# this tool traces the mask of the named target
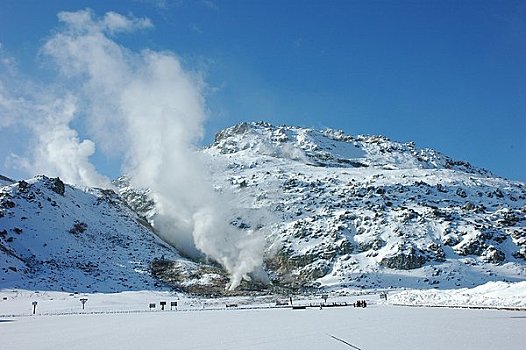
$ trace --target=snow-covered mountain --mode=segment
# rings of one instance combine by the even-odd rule
[[[173,287],[191,291],[200,287],[200,278],[206,277],[208,281],[224,287],[228,277],[219,268],[195,263],[183,258],[171,247],[159,239],[146,219],[135,212],[122,197],[111,189],[81,188],[65,184],[60,179],[39,176],[26,181],[15,181],[1,177],[0,198],[0,288],[14,288],[35,290],[59,290],[85,292],[114,292],[128,290],[153,290]],[[158,269],[168,262],[183,272],[184,280],[172,281],[169,287],[155,276],[162,273]]]
[[[316,286],[321,285],[377,287],[403,286],[424,287],[452,287],[477,285],[489,280],[526,280],[526,184],[496,177],[486,170],[473,167],[468,162],[457,161],[431,149],[417,149],[413,143],[398,143],[381,136],[349,136],[340,131],[328,130],[321,131],[287,126],[278,127],[265,123],[242,123],[219,133],[211,146],[203,151],[210,156],[212,172],[218,188],[233,188],[245,208],[265,210],[276,215],[269,239],[267,265],[275,284],[298,286]]]
[[[351,136],[335,130],[316,130],[259,123],[243,123],[219,132],[213,144],[201,151],[208,161],[213,189],[232,192],[240,212],[232,224],[244,229],[265,227],[267,243],[265,263],[274,288],[327,287],[387,288],[391,287],[438,288],[469,287],[493,280],[526,281],[526,185],[494,176],[488,171],[428,149],[419,149],[412,143],[401,144],[380,136]],[[156,237],[148,221],[156,211],[148,189],[133,189],[124,176],[114,181],[117,191],[74,187],[62,184],[60,180],[40,176],[30,180],[17,182],[0,177],[0,286],[33,289],[104,291],[157,288],[168,285],[194,292],[218,294],[229,280],[219,266],[186,260]]]
[[[152,234],[147,222],[141,219],[114,191],[88,188],[83,189],[64,184],[61,180],[39,176],[26,181],[10,182],[5,180],[4,186],[0,188],[0,251],[1,255],[0,286],[5,287],[44,290],[93,291],[105,292],[154,288],[156,283],[150,274],[150,261],[163,255],[175,260],[180,257],[175,251],[164,244]]]

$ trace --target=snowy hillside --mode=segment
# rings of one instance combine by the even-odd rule
[[[214,189],[218,192],[232,192],[237,216],[231,223],[242,230],[256,229],[266,233],[265,267],[273,286],[242,283],[241,291],[270,289],[276,292],[323,286],[331,288],[388,288],[393,287],[454,289],[477,286],[490,281],[520,282],[526,280],[526,185],[494,176],[490,172],[450,158],[433,150],[419,149],[412,143],[401,144],[379,136],[351,136],[332,130],[321,131],[292,127],[276,127],[266,123],[242,123],[219,133],[214,143],[201,151],[207,160]],[[148,189],[133,189],[125,176],[113,181],[118,191],[76,187],[63,184],[60,180],[41,176],[25,181],[15,181],[0,176],[0,288],[15,288],[48,290],[111,291],[154,289],[170,286],[187,291],[212,295],[223,294],[229,276],[216,264],[189,261],[158,239],[154,227],[155,206]]]
[[[252,211],[259,210],[274,214],[272,234],[268,237],[267,267],[275,284],[293,286],[331,286],[444,288],[469,287],[493,280],[521,281],[526,279],[526,188],[525,184],[496,177],[486,170],[473,167],[469,163],[454,160],[433,150],[416,148],[413,143],[401,144],[380,136],[350,136],[334,130],[321,131],[291,127],[276,127],[266,123],[242,123],[219,133],[211,146],[204,151],[209,157],[216,188],[230,188],[235,191],[242,206]],[[256,224],[240,213],[241,220],[247,227]]]
[[[515,310],[526,310],[526,282],[509,283],[501,282],[490,282],[470,289],[464,288],[452,290],[409,290],[394,294],[388,297],[387,303],[398,305],[423,306],[432,306],[473,307],[504,308]]]
[[[14,182],[6,180],[7,185],[0,188],[0,288],[21,288],[35,290],[60,290],[86,292],[110,292],[130,290],[152,290],[164,287],[152,273],[152,267],[163,263],[164,259],[177,262],[188,273],[202,270],[200,265],[181,258],[177,252],[157,238],[146,220],[137,215],[120,196],[112,190],[73,187],[65,184],[57,178],[52,179],[39,175],[31,180]],[[199,283],[189,278],[185,281],[187,286]],[[224,277],[212,270],[213,275],[210,279],[217,275],[223,281]]]

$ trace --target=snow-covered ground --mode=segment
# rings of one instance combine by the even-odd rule
[[[397,293],[390,297],[388,302],[392,304],[396,304],[420,306],[449,306],[472,307],[518,308],[526,309],[526,282],[513,283],[497,282],[489,282],[485,284],[471,289],[466,288],[451,290],[410,290]]]
[[[327,304],[351,304],[357,300],[368,300],[368,308],[340,307],[317,307],[322,300],[320,295],[294,297],[293,305],[306,305],[307,309],[293,310],[288,306],[277,306],[276,301],[286,303],[289,298],[276,296],[219,298],[215,299],[193,298],[178,293],[141,291],[106,294],[71,294],[60,292],[39,292],[19,290],[0,290],[0,330],[2,349],[142,349],[148,347],[162,349],[380,349],[524,349],[523,335],[526,319],[526,285],[522,283],[490,283],[476,288],[445,291],[416,291],[390,292],[387,302],[380,299],[379,294],[371,292],[347,292],[329,293]],[[403,303],[423,305],[506,306],[522,307],[523,311],[399,307],[391,303]],[[32,301],[38,301],[36,314],[32,315]],[[167,301],[164,312],[160,310],[159,301]],[[83,297],[88,299],[83,311],[80,301]],[[177,309],[170,310],[171,301],[177,301]],[[157,307],[150,312],[149,303],[155,303]]]
[[[3,349],[142,349],[146,348],[167,349],[368,349],[521,349],[524,345],[524,328],[526,320],[526,312],[484,310],[418,308],[373,305],[363,309],[354,307],[295,310],[290,309],[208,310],[195,312],[173,311],[62,315],[25,316],[10,318],[0,317],[0,331]]]

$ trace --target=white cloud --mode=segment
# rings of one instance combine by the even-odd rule
[[[96,33],[96,32],[112,34],[122,32],[130,32],[143,29],[152,28],[153,24],[149,18],[137,18],[131,15],[129,16],[125,16],[115,12],[107,12],[102,19],[95,19],[92,11],[88,9],[75,12],[61,12],[57,15],[60,22],[64,23],[67,26],[68,30],[75,31]]]
[[[153,26],[149,18],[144,18],[126,17],[120,14],[113,12],[108,12],[101,21],[102,27],[107,29],[111,33],[132,31],[138,29],[152,28]]]
[[[13,96],[5,86],[5,82],[0,81],[0,128],[7,128],[15,126],[23,127],[31,132],[35,137],[28,142],[28,146],[31,150],[28,156],[12,154],[6,160],[6,164],[24,170],[31,175],[44,174],[51,176],[58,176],[67,182],[81,185],[106,187],[110,186],[110,181],[96,171],[94,166],[90,163],[89,158],[95,151],[95,145],[90,139],[80,140],[77,131],[70,127],[70,123],[74,118],[77,111],[77,102],[73,96],[66,94],[61,96],[50,88],[44,89],[38,89],[25,83],[25,95]],[[11,86],[16,91],[16,81],[10,80]]]

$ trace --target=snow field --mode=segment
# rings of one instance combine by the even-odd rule
[[[21,349],[142,349],[146,348],[169,349],[350,349],[342,340],[361,350],[389,349],[523,349],[523,337],[526,324],[526,312],[517,312],[485,310],[415,308],[375,305],[363,309],[350,307],[334,308],[309,308],[305,310],[277,309],[226,310],[190,312],[159,312],[59,315],[20,317],[0,317],[0,331],[3,349]]]
[[[522,309],[526,310],[526,282],[511,283],[499,282],[490,282],[470,289],[464,288],[453,290],[410,290],[397,293],[389,297],[388,303],[418,306],[444,306],[467,307],[480,307],[499,308]]]
[[[401,307],[388,304],[405,302],[411,305],[477,305],[498,307],[516,305],[517,299],[525,299],[526,288],[523,283],[501,283],[488,283],[472,289],[391,292],[385,302],[381,302],[378,294],[362,292],[330,293],[327,303],[352,303],[357,300],[368,300],[368,308],[340,307],[309,307],[304,310],[293,310],[287,306],[276,308],[276,301],[287,302],[287,296],[239,297],[209,299],[193,298],[178,293],[144,291],[107,294],[81,294],[48,291],[0,290],[0,334],[2,349],[143,349],[147,347],[162,349],[338,349],[354,348],[363,349],[523,349],[523,334],[526,324],[526,311],[515,311]],[[294,296],[294,305],[319,305],[322,296]],[[169,311],[171,301],[178,301],[178,311]],[[160,311],[159,301],[167,301],[166,311]],[[38,302],[36,315],[32,315],[32,301]],[[156,310],[148,311],[149,303],[156,303]],[[80,298],[88,298],[83,311]],[[487,300],[499,300],[498,304],[491,304]],[[237,306],[227,308],[227,304]]]

